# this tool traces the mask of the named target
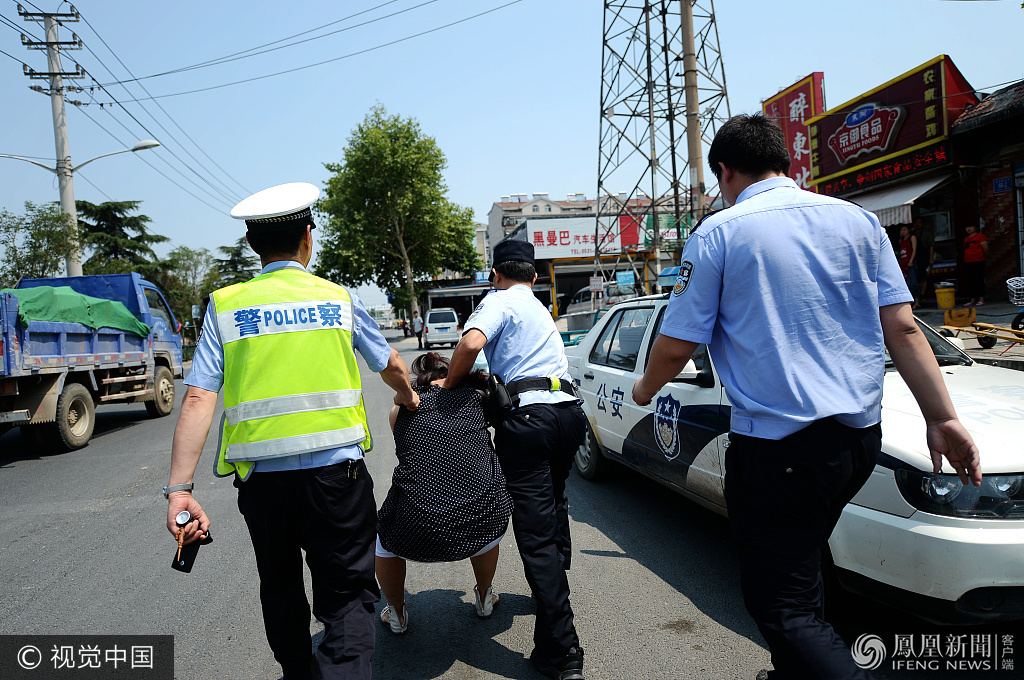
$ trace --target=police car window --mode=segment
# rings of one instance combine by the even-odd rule
[[[171,320],[171,316],[159,294],[153,289],[146,288],[145,293],[150,309],[152,316],[163,320],[169,328],[173,329],[175,325]]]
[[[609,350],[615,331],[622,316],[622,312],[617,312],[615,317],[608,321],[590,354],[589,359],[590,362],[600,364],[606,364]]]
[[[431,324],[456,323],[457,321],[454,312],[447,311],[445,312],[431,312],[429,316],[429,320]]]
[[[653,312],[653,307],[625,309],[613,335],[611,336],[606,360],[600,363],[625,370],[633,370],[636,366],[640,348],[649,321]]]
[[[692,359],[699,374],[702,373],[708,366],[708,355],[706,345],[702,344],[695,350]],[[665,315],[666,308],[664,306],[659,314],[649,343],[647,349],[647,355],[645,359],[645,366],[649,360],[652,347],[660,331],[660,327]]]

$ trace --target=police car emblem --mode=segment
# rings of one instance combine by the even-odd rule
[[[673,295],[680,295],[687,289],[693,269],[693,263],[689,261],[683,261],[680,266],[680,270],[673,290]]]
[[[654,427],[654,437],[659,448],[668,460],[676,459],[680,452],[680,445],[678,431],[678,418],[681,408],[681,403],[670,394],[658,398],[656,403]]]

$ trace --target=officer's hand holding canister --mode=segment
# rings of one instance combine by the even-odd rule
[[[183,510],[189,512],[192,519],[184,527],[184,533],[183,544],[188,544],[200,539],[206,534],[210,527],[211,523],[201,506],[193,497],[191,491],[183,490],[169,493],[168,498],[167,530],[177,539],[179,527],[176,521],[177,515]]]

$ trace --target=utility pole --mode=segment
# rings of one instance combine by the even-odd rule
[[[44,20],[45,42],[30,41],[22,34],[22,43],[29,49],[46,49],[48,60],[48,73],[39,73],[25,66],[25,75],[34,80],[50,79],[49,93],[51,100],[56,155],[55,164],[59,187],[61,209],[70,216],[73,227],[70,250],[66,259],[67,276],[82,276],[81,254],[78,241],[77,214],[74,195],[73,178],[66,117],[63,78],[72,79],[86,77],[86,72],[79,65],[75,72],[61,72],[60,49],[81,49],[82,43],[74,33],[70,42],[59,42],[57,29],[60,22],[79,22],[80,15],[72,5],[69,13],[30,13],[18,4],[18,13],[27,21]],[[43,92],[38,86],[31,89]]]
[[[689,169],[690,173],[690,195],[691,223],[695,224],[705,214],[705,188],[704,184],[698,85],[697,55],[695,45],[693,18],[693,6],[689,0],[683,0],[681,4],[682,8],[682,29],[684,86],[686,106],[686,125]]]

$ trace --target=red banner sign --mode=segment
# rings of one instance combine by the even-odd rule
[[[791,161],[790,175],[803,189],[816,190],[810,185],[811,173],[811,147],[806,121],[824,112],[823,72],[815,72],[810,75],[762,102],[762,110],[765,115],[776,120],[783,132],[786,139]]]
[[[841,185],[859,186],[862,182],[850,181],[839,183],[832,181],[842,176],[864,177],[865,172],[905,154],[933,148],[948,137],[950,126],[968,104],[977,103],[978,99],[969,85],[949,58],[942,55],[849,102],[807,121],[811,142],[811,167],[812,183],[820,188],[826,184],[831,188]],[[947,154],[940,154],[944,163],[953,161]],[[890,162],[887,166],[891,172],[897,166]],[[928,157],[934,162],[936,155],[932,154]]]

